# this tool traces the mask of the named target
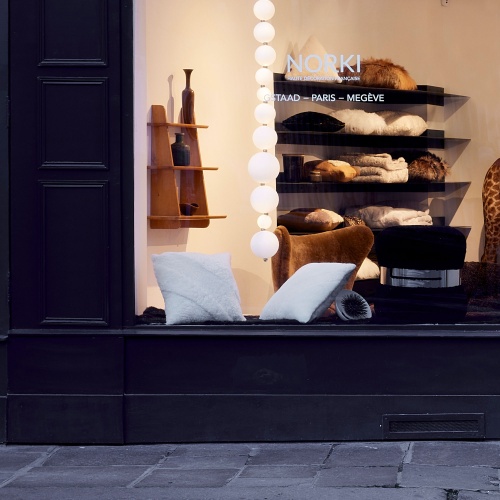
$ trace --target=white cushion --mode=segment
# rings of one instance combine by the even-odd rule
[[[385,110],[387,111],[380,111],[375,114],[384,119],[386,125],[382,133],[383,135],[396,136],[419,136],[425,132],[428,127],[426,121],[420,116],[403,112],[393,111]]]
[[[302,323],[308,323],[322,316],[334,301],[337,294],[342,290],[356,266],[350,263],[310,263],[300,268],[277,290],[264,307],[259,318],[263,320],[280,320],[285,319],[296,320]]]
[[[366,111],[359,109],[344,109],[331,112],[331,116],[345,123],[344,132],[349,134],[370,135],[382,135],[386,125],[385,119],[375,113]]]
[[[168,252],[152,256],[153,266],[156,278],[165,302],[166,324],[179,324],[198,323],[208,321],[245,321],[241,308],[240,298],[238,288],[232,272],[229,253],[222,253],[210,255],[190,252]]]
[[[377,279],[380,277],[380,269],[378,265],[370,259],[367,256],[362,263],[356,275],[356,280]]]

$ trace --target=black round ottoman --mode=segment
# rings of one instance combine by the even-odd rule
[[[457,229],[449,227],[429,226],[393,226],[383,230],[375,238],[376,255],[381,270],[380,281],[374,299],[374,305],[376,320],[386,323],[455,323],[463,320],[467,311],[467,298],[460,280],[460,273],[464,263],[466,250],[465,236]]]

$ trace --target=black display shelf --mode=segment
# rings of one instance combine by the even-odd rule
[[[280,123],[276,123],[275,127],[278,135],[278,144],[289,144],[323,146],[337,146],[363,148],[379,148],[402,149],[406,148],[415,149],[443,149],[450,146],[469,142],[471,139],[455,138],[445,138],[444,131],[431,129],[418,136],[394,136],[349,134],[341,132],[320,132],[298,131],[291,131],[287,129]]]
[[[285,80],[284,74],[274,73],[274,95],[299,96],[301,100],[313,102],[313,95],[320,96],[329,96],[329,102],[333,102],[331,96],[334,95],[334,101],[351,102],[359,104],[363,103],[392,104],[427,104],[439,106],[444,106],[445,99],[455,99],[468,100],[469,97],[456,94],[445,93],[443,88],[425,85],[420,85],[414,91],[358,86],[336,83],[325,83],[309,80],[303,81]],[[378,97],[373,96],[383,96],[383,101]]]
[[[471,182],[441,182],[415,183],[411,182],[403,183],[360,183],[348,182],[344,183],[324,182],[284,182],[282,172],[277,179],[276,189],[278,193],[304,193],[327,192],[383,192],[394,193],[427,192],[431,193],[438,192],[444,192],[448,189],[454,190],[469,186]]]

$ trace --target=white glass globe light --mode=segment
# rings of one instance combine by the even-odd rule
[[[270,212],[275,209],[278,205],[279,201],[279,196],[275,189],[266,185],[262,185],[255,188],[252,192],[250,198],[250,202],[253,209],[257,212],[266,214]]]
[[[257,233],[255,233],[251,240],[250,246],[254,254],[260,258],[267,259],[271,257],[277,253],[279,246],[279,242],[277,236],[273,233],[269,231],[260,231]]]
[[[275,12],[275,8],[273,3],[269,0],[258,0],[254,5],[253,10],[254,14],[259,20],[266,21],[270,19],[274,16]]]
[[[275,62],[276,58],[276,52],[274,48],[269,45],[260,45],[255,51],[255,59],[257,63],[261,66],[269,66]]]
[[[269,215],[265,214],[261,214],[258,218],[257,220],[257,224],[260,229],[268,229],[271,227],[272,223],[272,219]]]
[[[280,171],[280,165],[278,159],[272,154],[268,152],[260,152],[253,155],[250,159],[248,165],[248,171],[253,180],[259,183],[266,183],[276,179]]]
[[[259,101],[264,102],[270,102],[272,99],[272,94],[269,88],[265,87],[260,87],[257,92],[257,97]]]
[[[275,30],[272,24],[264,21],[257,24],[254,29],[254,37],[258,42],[262,43],[266,43],[270,42],[274,39],[275,35]]]
[[[274,108],[271,104],[265,103],[261,103],[255,108],[254,115],[256,120],[263,125],[272,123],[276,116],[276,112]]]
[[[255,74],[255,78],[257,83],[264,86],[271,84],[273,81],[273,72],[268,68],[264,68],[264,67],[258,69]]]
[[[253,139],[254,145],[258,148],[262,150],[267,150],[273,148],[277,143],[277,135],[276,131],[272,128],[268,126],[261,126],[254,130]]]

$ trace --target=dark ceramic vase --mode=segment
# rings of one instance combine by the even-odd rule
[[[186,86],[182,93],[182,115],[183,123],[190,124],[195,124],[194,111],[194,99],[195,97],[194,92],[191,88],[190,83],[191,74],[193,70],[191,69],[184,69],[185,74],[186,78]],[[191,137],[195,134],[195,130],[187,130]]]
[[[199,206],[197,203],[180,203],[180,210],[182,215],[191,216],[195,215],[196,211],[198,210]]]
[[[190,165],[190,146],[184,142],[184,133],[176,133],[176,140],[171,146],[173,160],[174,166],[186,166]]]

